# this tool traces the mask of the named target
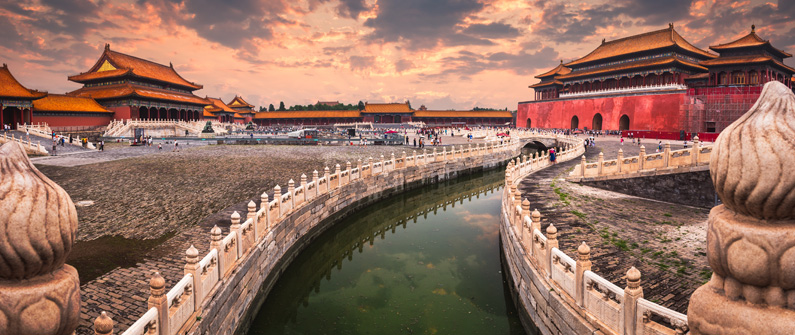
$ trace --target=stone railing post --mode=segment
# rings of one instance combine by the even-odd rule
[[[395,154],[393,153],[391,153],[391,162],[392,162],[391,164],[392,168],[390,169],[395,170],[396,168],[396,163]]]
[[[277,211],[277,220],[281,217],[282,213],[281,198],[282,194],[281,191],[281,187],[277,184],[274,188],[274,198],[276,206]]]
[[[525,216],[529,216],[531,212],[530,211],[530,204],[529,200],[526,198],[521,202],[522,214],[518,219],[518,227],[517,227],[520,231],[519,235],[520,239],[520,240],[524,237],[525,231],[525,226],[523,218]]]
[[[382,168],[381,172],[384,173],[385,171],[385,161],[384,156],[382,153],[380,156],[381,170]]]
[[[515,189],[514,196],[513,206],[515,210],[514,227],[515,232],[519,235],[521,234],[521,208],[522,202],[521,195],[521,191]],[[519,208],[519,210],[516,209]]]
[[[325,178],[327,191],[330,191],[330,170],[328,166],[327,165],[324,169],[324,176]]]
[[[646,156],[645,146],[641,145],[639,154],[638,159],[638,171],[640,171],[644,169],[645,161],[645,154]]]
[[[617,157],[617,167],[618,173],[620,173],[622,172],[623,164],[623,150],[621,149],[619,149]]]
[[[337,184],[335,188],[339,188],[341,185],[341,168],[340,164],[336,164],[335,167],[335,173],[337,176]]]
[[[288,180],[288,190],[290,207],[290,211],[292,211],[295,207],[295,183],[293,179],[289,179],[291,180]],[[339,172],[338,174],[338,180],[339,178]]]
[[[252,227],[254,231],[255,235],[255,243],[258,236],[257,218],[256,216],[257,212],[256,205],[252,199],[247,205],[247,213],[246,220],[252,219]]]
[[[641,273],[633,266],[627,271],[626,278],[627,286],[624,291],[624,330],[625,330],[624,334],[629,335],[636,335],[637,303],[639,299],[643,298],[643,291],[640,285]]]
[[[509,217],[513,219],[516,215],[516,206],[520,204],[521,203],[516,201],[517,188],[515,183],[512,182],[514,181],[509,181],[510,185],[509,192],[509,198],[510,196],[509,204],[511,208]],[[515,221],[512,226],[516,227],[516,225]],[[514,175],[513,170],[511,173],[512,177]]]
[[[546,248],[546,258],[544,261],[545,266],[547,270],[547,274],[549,278],[551,278],[552,268],[552,248],[559,248],[559,242],[557,239],[557,229],[554,225],[550,223],[546,230],[547,243]]]
[[[577,249],[578,253],[578,257],[576,263],[575,283],[576,289],[576,295],[575,300],[578,306],[584,307],[584,272],[591,270],[592,263],[590,259],[590,248],[585,242],[581,242],[583,243]]]
[[[405,151],[402,151],[402,166],[403,168],[407,167],[407,155]]]
[[[691,150],[691,164],[693,165],[697,165],[699,160],[700,150],[700,141],[697,135],[693,139],[693,146]]]
[[[446,147],[443,147],[442,158],[443,161],[447,161],[447,151]]]
[[[99,317],[96,318],[94,322],[94,335],[113,335],[113,329],[114,323],[112,319],[108,317],[106,312],[102,311]]]
[[[257,237],[263,234],[269,230],[269,222],[270,218],[269,209],[269,197],[267,193],[263,192],[261,196],[260,209],[264,209],[263,214],[260,218],[257,223]]]
[[[302,187],[304,194],[304,199],[306,202],[307,198],[307,189],[306,191],[307,185],[307,176],[304,174],[302,174],[300,178],[300,186]],[[350,171],[350,167],[348,170]]]
[[[231,221],[230,230],[236,236],[236,240],[235,242],[238,246],[237,250],[237,254],[238,258],[241,258],[244,251],[242,247],[242,237],[240,233],[241,222],[241,218],[240,214],[235,210],[230,217]]]
[[[348,174],[348,182],[350,182],[351,178],[352,163],[348,160],[347,162],[346,160],[346,170]]]
[[[603,152],[600,152],[598,156],[598,160],[597,175],[602,177],[603,173],[604,156]]]
[[[715,142],[710,155],[710,173],[716,192],[724,204],[712,208],[709,215],[707,234],[707,257],[713,273],[709,282],[695,290],[690,299],[687,316],[690,334],[792,334],[795,329],[795,196],[795,176],[791,173],[795,162],[795,150],[789,125],[795,117],[795,96],[789,88],[777,81],[766,83],[755,105],[743,116],[723,130]]]
[[[221,257],[223,251],[221,245],[223,237],[222,234],[222,230],[216,225],[210,230],[211,238],[210,245],[210,249],[215,249],[218,254],[218,269],[224,269],[224,263],[223,257]],[[223,270],[219,270],[219,274],[220,273],[222,278],[224,274],[220,272]]]
[[[363,177],[362,172],[362,161],[360,157],[358,160],[357,158],[357,167],[359,175],[359,178],[361,178]]]
[[[191,274],[193,279],[193,285],[195,297],[199,298],[200,296],[203,300],[204,295],[203,288],[201,282],[201,276],[202,270],[199,264],[199,253],[197,249],[192,245],[186,250],[186,264],[184,267],[184,275]],[[198,308],[201,305],[202,301],[196,301],[194,305],[194,310]]]
[[[664,167],[666,167],[666,168],[670,166],[670,153],[671,151],[670,142],[666,142],[664,146],[663,159],[664,157]]]
[[[582,157],[581,155],[581,161],[580,165],[581,169],[581,176],[584,177],[585,177],[586,173],[586,158],[584,154]]]
[[[150,296],[148,299],[148,309],[157,308],[158,314],[158,320],[160,327],[160,334],[171,334],[169,326],[169,311],[168,300],[165,291],[165,281],[159,272],[155,272],[149,282],[150,288]]]
[[[531,234],[534,230],[538,230],[540,233],[541,231],[541,226],[540,222],[541,220],[541,216],[540,212],[536,209],[534,209],[534,210],[531,214],[531,219],[532,223],[531,230]]]
[[[317,170],[313,170],[313,177],[312,181],[314,182],[315,195],[316,197],[319,193],[319,187],[318,183],[319,179],[319,174]],[[361,172],[361,166],[360,168],[360,174]]]

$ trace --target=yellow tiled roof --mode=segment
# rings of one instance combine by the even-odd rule
[[[779,56],[785,58],[791,57],[792,55],[779,49],[772,47],[771,43],[767,40],[763,39],[756,34],[753,25],[751,32],[747,35],[737,40],[728,43],[711,46],[709,48],[715,51],[720,52],[729,49],[760,46],[763,46],[768,48]]]
[[[193,104],[206,105],[208,101],[192,94],[146,87],[135,86],[130,84],[120,84],[105,86],[85,87],[69,93],[67,95],[83,97],[90,97],[96,99],[100,99],[119,98],[133,95],[148,98],[170,101],[190,103]]]
[[[550,76],[567,74],[571,72],[571,69],[563,65],[562,61],[561,59],[561,63],[556,67],[551,70],[539,75],[535,76],[535,78],[539,78],[539,79]]]
[[[103,107],[91,98],[71,96],[55,94],[50,94],[43,98],[35,101],[34,102],[33,111],[60,112],[82,112],[105,113],[113,113]]]
[[[741,56],[721,57],[714,59],[699,62],[701,64],[707,66],[734,65],[737,65],[759,63],[770,62],[795,74],[795,69],[794,69],[779,61],[769,56],[755,55],[749,55],[747,56]]]
[[[10,72],[6,64],[4,64],[0,69],[0,97],[21,98],[29,100],[42,98],[47,95],[47,92],[41,92],[28,89],[21,85]]]
[[[535,88],[548,86],[557,85],[563,85],[563,83],[561,81],[557,80],[553,80],[551,81],[546,82],[542,82],[532,85],[530,85],[529,88]]]
[[[569,74],[556,77],[557,79],[562,80],[582,77],[587,76],[618,71],[623,71],[642,68],[677,63],[692,68],[698,69],[703,71],[707,71],[707,68],[697,64],[688,61],[673,57],[662,57],[660,58],[650,59],[646,60],[621,64],[610,66],[591,69],[583,71],[577,71],[569,73]]]
[[[209,101],[210,103],[209,105],[205,106],[205,110],[207,110],[211,112],[222,112],[220,111],[231,113],[236,113],[236,111],[228,107],[221,99],[215,98],[206,97],[205,99]]]
[[[200,89],[204,86],[187,81],[178,74],[172,66],[166,66],[147,60],[110,50],[109,45],[106,45],[105,49],[95,65],[88,72],[68,77],[69,80],[77,82],[83,82],[95,79],[118,77],[130,73],[136,76],[160,81],[195,89]],[[105,70],[106,62],[110,64],[112,69]]]
[[[248,103],[241,97],[237,95],[226,105],[234,107],[242,107],[253,108],[254,106]]]
[[[612,41],[604,42],[592,52],[581,58],[564,65],[569,67],[576,65],[623,55],[669,47],[676,46],[706,58],[715,58],[716,56],[708,52],[694,46],[688,42],[670,25],[669,28],[627,37]]]
[[[363,113],[410,113],[412,112],[407,103],[366,103]]]

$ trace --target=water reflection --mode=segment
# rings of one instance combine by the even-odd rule
[[[494,171],[405,193],[368,207],[345,219],[319,237],[293,261],[276,284],[252,324],[248,334],[405,334],[409,333],[440,334],[524,334],[503,282],[499,256],[498,221],[502,173]]]

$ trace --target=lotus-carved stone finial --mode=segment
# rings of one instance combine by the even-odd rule
[[[711,157],[710,170],[715,189],[725,206],[739,213],[761,219],[795,219],[795,154],[795,140],[795,94],[787,87],[777,81],[766,84],[756,104],[745,114],[722,132],[715,143]]]

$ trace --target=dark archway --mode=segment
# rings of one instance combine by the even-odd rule
[[[630,121],[629,117],[625,114],[621,116],[619,120],[619,130],[622,131],[629,130],[630,128]]]
[[[149,110],[149,119],[150,119],[154,120],[159,119],[159,114],[157,109],[153,107],[152,106]]]
[[[173,108],[168,110],[168,119],[172,120],[176,120],[179,119],[179,111]]]
[[[144,120],[150,119],[149,118],[149,110],[145,107],[141,106],[140,108],[139,106],[139,119]]]
[[[2,119],[4,124],[9,124],[11,127],[11,129],[16,129],[17,123],[22,123],[21,118],[23,113],[16,107],[7,107],[2,110]]]
[[[592,123],[592,130],[602,130],[602,123],[603,119],[600,113],[596,113],[593,118]]]
[[[528,118],[527,117],[526,128],[531,128],[531,120],[532,119]]]
[[[570,129],[578,129],[579,127],[579,120],[577,116],[576,115],[572,117],[571,121],[571,125]]]

